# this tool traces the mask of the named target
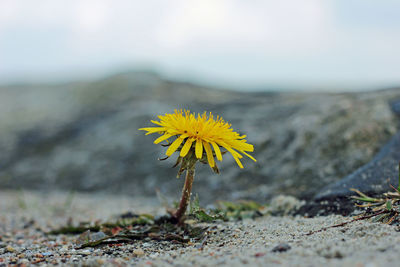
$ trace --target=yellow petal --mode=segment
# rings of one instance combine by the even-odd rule
[[[157,144],[171,137],[172,136],[174,135],[169,134],[165,134],[157,138],[154,142],[154,144]]]
[[[214,142],[211,142],[212,145],[214,149],[216,156],[219,161],[222,161],[222,155],[218,145]]]
[[[207,156],[208,161],[211,168],[215,166],[214,156],[213,155],[210,144],[207,142],[203,142],[204,146]]]
[[[238,151],[233,150],[230,146],[223,142],[220,142],[222,146],[230,152],[238,165],[241,168],[243,168],[243,166],[239,159],[240,158],[244,157],[237,152]]]
[[[236,151],[232,149],[232,147],[225,143],[226,142],[220,141],[218,142],[227,150],[235,157],[240,158],[244,157]]]
[[[195,152],[196,156],[198,159],[202,158],[203,150],[202,140],[201,139],[197,139],[195,148]]]
[[[254,146],[250,144],[246,143],[244,143],[240,145],[243,149],[243,150],[251,152],[255,151],[254,150]]]
[[[160,126],[164,126],[162,123],[154,120],[151,120],[151,122],[155,124]]]
[[[165,127],[150,127],[146,128],[140,128],[139,130],[147,131],[146,135],[158,132],[162,132],[167,130],[166,129]]]
[[[184,138],[177,138],[169,147],[166,152],[166,153],[167,156],[171,156],[178,148],[181,144],[183,142]]]
[[[238,158],[235,156],[233,156],[233,157],[240,168],[243,168],[243,166],[239,159],[240,158]]]
[[[257,162],[257,160],[253,157],[247,153],[243,151],[240,152],[247,156],[254,161]]]
[[[188,139],[187,139],[181,150],[180,155],[181,157],[185,157],[189,151],[193,142],[196,139],[190,138]]]

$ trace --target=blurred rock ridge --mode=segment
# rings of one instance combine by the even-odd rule
[[[59,84],[33,84],[6,86],[0,88],[0,189],[18,189],[100,191],[133,195],[155,195],[156,188],[165,194],[179,194],[184,179],[175,179],[177,170],[171,168],[174,163],[174,158],[161,162],[156,159],[163,157],[166,148],[153,144],[155,136],[147,136],[137,129],[151,125],[150,120],[161,114],[171,112],[175,109],[189,109],[194,112],[210,111],[231,123],[234,130],[247,135],[248,142],[254,145],[257,164],[247,159],[243,161],[245,168],[239,169],[231,156],[226,154],[220,166],[221,174],[216,176],[206,165],[197,167],[194,189],[202,201],[249,199],[264,201],[280,194],[287,194],[308,200],[319,194],[327,186],[340,180],[371,161],[378,152],[398,132],[399,118],[396,112],[400,98],[400,90],[396,88],[369,92],[343,93],[277,92],[238,92],[220,88],[216,89],[189,83],[168,80],[153,73],[141,72],[128,72],[91,82],[74,82]],[[393,166],[393,172],[388,172],[395,174],[398,166]]]

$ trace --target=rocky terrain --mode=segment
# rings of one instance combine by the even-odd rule
[[[371,161],[384,145],[396,134],[398,127],[397,102],[400,98],[400,90],[395,89],[355,93],[308,93],[304,92],[282,93],[246,93],[205,87],[187,83],[170,81],[151,73],[124,73],[93,82],[74,82],[62,84],[41,84],[4,86],[0,88],[0,179],[0,188],[26,188],[46,191],[51,190],[106,191],[110,193],[121,193],[133,196],[154,195],[157,188],[163,193],[176,199],[184,179],[175,179],[177,169],[171,169],[174,159],[160,162],[156,159],[162,157],[165,149],[153,144],[154,137],[145,136],[138,128],[152,125],[150,121],[160,114],[182,108],[198,112],[211,111],[232,123],[234,129],[248,136],[247,140],[255,146],[254,155],[259,162],[244,161],[245,169],[239,169],[231,157],[226,155],[221,166],[221,174],[215,176],[207,166],[198,166],[193,192],[199,193],[201,202],[209,203],[217,199],[233,199],[248,198],[263,201],[282,193],[310,200],[316,195],[324,197],[326,186],[338,181]],[[383,191],[388,189],[387,177],[396,182],[397,165],[389,165],[383,177],[373,176],[384,186],[374,189]]]

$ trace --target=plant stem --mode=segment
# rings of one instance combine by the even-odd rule
[[[187,209],[190,199],[193,181],[194,181],[195,167],[194,163],[191,167],[186,170],[186,174],[184,187],[183,188],[181,200],[178,209],[174,215],[175,218],[177,219],[178,223],[181,223],[184,215]]]

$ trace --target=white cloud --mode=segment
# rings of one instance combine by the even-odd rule
[[[164,48],[179,51],[186,48],[196,50],[209,46],[219,48],[224,50],[254,48],[259,49],[262,54],[269,49],[276,49],[278,53],[285,49],[293,48],[298,51],[300,45],[304,49],[314,49],[316,44],[323,41],[324,30],[329,23],[329,11],[324,3],[316,0],[302,1],[290,1],[286,0],[276,1],[255,1],[251,3],[242,1],[231,1],[227,0],[211,1],[185,1],[170,12],[157,32],[157,39]],[[297,46],[292,46],[295,41]]]
[[[101,30],[105,26],[109,19],[110,11],[112,8],[112,4],[110,1],[100,0],[83,0],[85,1],[80,1],[76,3],[75,11],[76,27],[75,25],[77,31],[81,31],[84,35],[92,32],[97,32]]]

